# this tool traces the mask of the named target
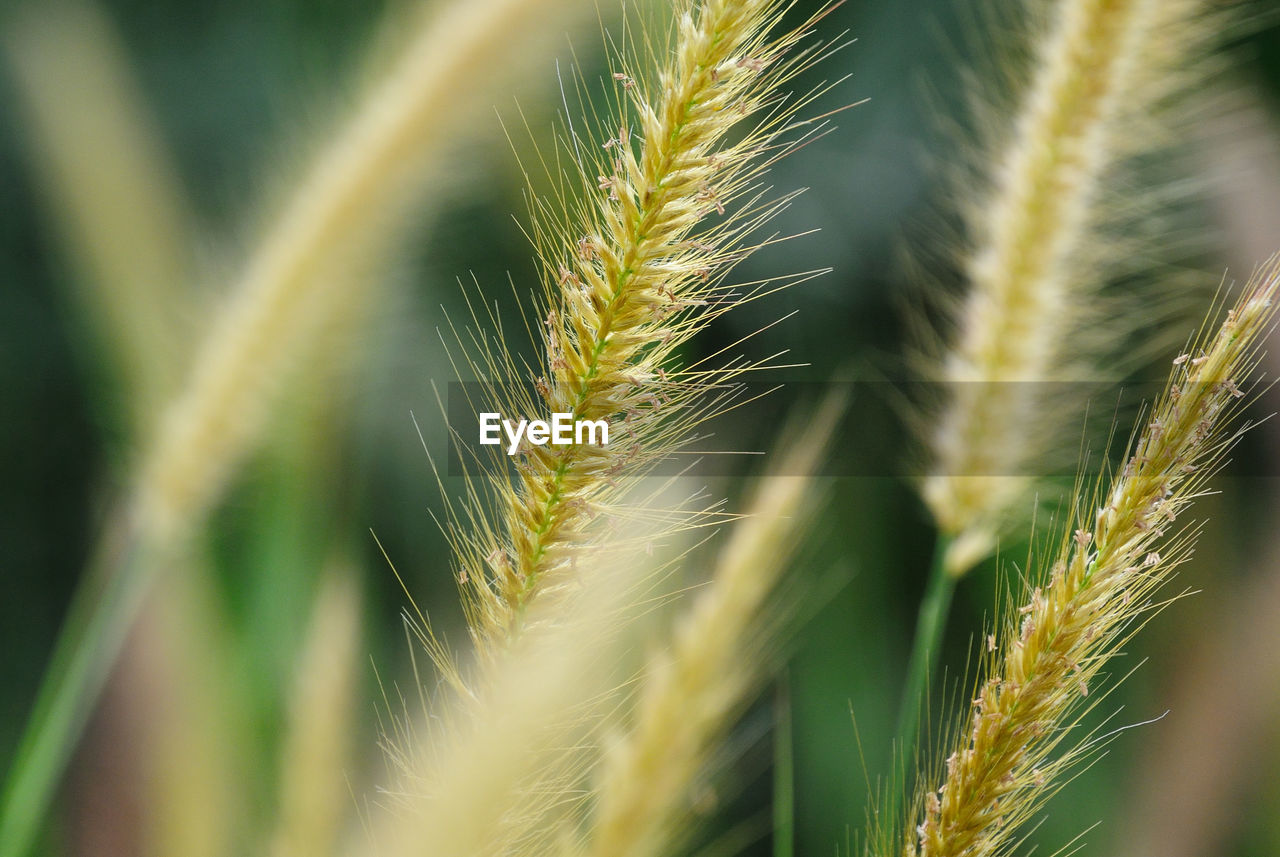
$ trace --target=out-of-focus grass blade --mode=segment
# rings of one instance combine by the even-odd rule
[[[192,243],[187,202],[116,33],[100,10],[87,2],[30,5],[16,20],[2,47],[22,104],[32,166],[62,242],[79,269],[72,298],[113,365],[122,410],[136,427],[148,428],[177,383],[187,349],[179,320],[189,317]]]
[[[119,540],[107,539],[86,581],[78,588],[0,795],[0,857],[23,857],[30,848],[55,786],[118,652],[151,576],[145,571],[157,567],[130,534],[124,532]]]

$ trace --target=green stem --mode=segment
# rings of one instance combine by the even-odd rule
[[[910,657],[900,710],[897,732],[898,758],[904,774],[914,768],[919,737],[921,714],[929,693],[932,680],[937,671],[940,649],[955,588],[958,578],[945,569],[945,558],[951,539],[939,533],[926,590],[919,609],[914,642]],[[903,776],[903,787],[910,785]]]
[[[29,853],[65,767],[126,636],[146,588],[147,570],[156,564],[146,561],[131,534],[117,531],[98,554],[88,576],[78,586],[5,781],[0,798],[0,857],[24,857]]]
[[[794,857],[794,745],[792,723],[792,698],[787,674],[783,672],[778,685],[775,708],[776,712],[774,746],[773,809],[773,857]]]

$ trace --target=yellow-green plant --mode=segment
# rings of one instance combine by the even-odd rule
[[[931,435],[936,467],[923,485],[923,495],[947,541],[942,562],[949,575],[960,575],[991,552],[1011,510],[1028,496],[1028,471],[1062,430],[1043,418],[1042,400],[1063,390],[1046,382],[1095,378],[1114,346],[1145,323],[1139,313],[1106,314],[1119,306],[1103,294],[1116,254],[1134,252],[1106,232],[1108,196],[1103,184],[1124,157],[1162,142],[1154,127],[1133,139],[1172,85],[1204,10],[1196,0],[1066,0],[1053,4],[1036,45],[1031,75],[1005,139],[988,157],[989,187],[965,213],[972,233],[963,265],[971,288],[956,321],[955,341],[944,359],[943,374],[950,398]]]
[[[806,277],[743,284],[732,281],[735,264],[768,242],[754,233],[793,197],[772,198],[761,177],[823,128],[800,115],[827,86],[794,98],[784,90],[828,51],[804,41],[830,7],[790,29],[788,0],[678,0],[669,32],[624,30],[606,81],[608,108],[585,107],[598,126],[540,162],[555,192],[530,188],[542,288],[524,312],[539,354],[530,370],[502,334],[474,336],[466,361],[484,387],[478,409],[537,419],[555,413],[611,424],[609,445],[525,445],[470,474],[446,524],[478,669],[465,669],[418,614],[417,627],[449,689],[416,694],[415,707],[381,736],[390,768],[357,833],[340,811],[359,629],[353,592],[330,588],[318,602],[283,743],[276,818],[255,836],[271,854],[647,857],[684,853],[695,821],[694,794],[768,667],[780,610],[771,598],[818,496],[813,479],[842,407],[830,402],[789,447],[693,593],[660,591],[663,576],[689,558],[683,533],[726,518],[719,508],[665,500],[680,479],[641,481],[687,445],[700,425],[734,407],[733,384],[762,364],[721,353],[690,364],[687,345],[726,311]],[[0,803],[0,857],[25,852],[56,773],[161,551],[197,528],[260,431],[287,374],[370,301],[369,262],[385,254],[420,180],[476,101],[476,83],[506,64],[527,31],[566,1],[487,0],[451,6],[358,107],[265,234],[194,351],[191,376],[144,446],[120,555],[104,552],[105,595],[76,609],[89,623],[64,642]],[[1095,318],[1113,247],[1098,222],[1103,181],[1134,145],[1123,129],[1181,82],[1179,50],[1196,39],[1199,0],[1059,0],[1033,52],[1031,81],[972,210],[966,271],[972,290],[941,373],[956,386],[931,436],[937,467],[922,492],[942,532],[933,584],[925,600],[900,737],[908,749],[954,580],[987,555],[1026,496],[1027,479],[1012,475],[1047,446],[1045,410],[1030,384],[1097,360],[1098,342],[1078,335]],[[1230,448],[1244,383],[1274,317],[1280,262],[1263,267],[1218,329],[1209,328],[1174,363],[1174,375],[1119,472],[1078,491],[1062,533],[1019,605],[1010,604],[986,644],[986,673],[944,759],[907,795],[893,794],[879,850],[914,855],[1005,855],[1072,765],[1097,747],[1078,733],[1112,657],[1154,608],[1153,596],[1190,552],[1197,531],[1177,522]],[[181,749],[217,712],[210,704],[167,737],[170,817],[160,843],[192,841],[211,853],[239,833],[231,823],[212,836],[234,764]],[[80,218],[103,279],[135,285],[110,240],[110,214],[59,148],[52,173]],[[164,372],[146,375],[147,356],[173,349],[174,331],[135,331],[139,423],[171,394]],[[85,117],[48,113],[45,123],[59,147]],[[217,682],[192,678],[191,708],[216,694]],[[152,258],[141,272],[148,286],[176,267]],[[58,70],[29,55],[33,81]],[[647,616],[657,603],[674,607],[672,623]],[[1140,326],[1122,318],[1101,339]]]
[[[323,336],[371,300],[378,266],[424,189],[424,178],[474,113],[474,95],[456,87],[458,78],[480,88],[516,68],[514,45],[536,45],[534,36],[567,19],[574,7],[565,0],[486,0],[433,10],[413,32],[398,60],[368,91],[353,114],[322,150],[233,283],[191,356],[187,379],[156,418],[154,396],[164,393],[163,370],[132,377],[146,401],[134,410],[157,423],[140,434],[146,439],[131,489],[103,537],[87,581],[74,604],[0,796],[0,855],[19,855],[26,851],[59,773],[153,575],[173,560],[168,551],[197,529],[238,464],[260,438],[274,402],[289,375],[323,344]],[[162,338],[148,337],[132,350],[152,357]],[[111,256],[97,254],[107,276],[122,276]],[[89,224],[91,196],[79,194],[80,220]],[[94,216],[97,230],[112,226],[111,217]],[[51,121],[41,130],[54,133],[68,123]],[[126,365],[147,359],[129,355]]]
[[[932,671],[956,580],[993,551],[1001,535],[1029,509],[1034,473],[1079,426],[1087,405],[1079,384],[1114,379],[1122,348],[1159,315],[1151,309],[1170,296],[1151,292],[1142,311],[1131,293],[1118,297],[1104,288],[1116,271],[1131,271],[1163,247],[1133,245],[1122,240],[1120,225],[1137,205],[1111,197],[1105,183],[1117,180],[1126,159],[1156,151],[1163,143],[1161,114],[1171,94],[1185,95],[1195,77],[1190,70],[1209,29],[1200,0],[1061,0],[1027,13],[1037,24],[1028,79],[1011,117],[995,119],[1001,125],[979,168],[983,182],[963,207],[967,243],[961,265],[969,291],[954,313],[954,330],[939,370],[948,398],[927,432],[934,463],[920,490],[940,532],[934,567],[920,613],[899,726],[899,741],[907,757],[916,743],[920,705]]]
[[[510,480],[500,455],[488,517],[473,508],[451,527],[471,625],[482,659],[503,648],[521,629],[531,599],[573,587],[573,567],[588,550],[600,549],[605,520],[625,518],[625,486],[686,443],[696,425],[723,406],[725,385],[758,364],[734,358],[720,364],[680,365],[679,348],[721,314],[779,284],[736,284],[725,279],[732,267],[756,249],[749,236],[788,200],[766,201],[756,182],[769,165],[821,127],[795,117],[823,88],[797,99],[780,90],[821,53],[798,44],[814,22],[774,34],[787,5],[777,0],[711,0],[680,3],[674,11],[675,45],[654,53],[654,68],[644,69],[642,57],[629,52],[618,56],[611,78],[622,94],[603,140],[568,165],[589,191],[583,200],[546,201],[535,206],[534,236],[544,274],[544,294],[532,314],[540,323],[543,355],[536,379],[522,377],[501,343],[472,359],[494,411],[525,416],[569,413],[573,420],[606,420],[612,424],[609,445],[525,445],[519,450],[515,478]]]
[[[578,851],[596,857],[656,857],[670,853],[687,831],[690,791],[731,724],[730,718],[744,703],[768,655],[768,602],[785,568],[798,533],[817,504],[819,489],[812,475],[821,464],[845,402],[833,396],[812,418],[804,432],[784,441],[782,459],[760,485],[745,518],[734,529],[719,555],[707,590],[701,592],[673,630],[667,650],[657,652],[646,667],[635,708],[635,721],[628,732],[607,743],[597,780],[587,842]]]
[[[761,480],[753,500],[715,556],[708,582],[675,620],[670,643],[660,637],[635,691],[616,674],[653,599],[653,582],[674,560],[647,557],[641,550],[581,562],[574,599],[542,599],[531,605],[529,626],[470,687],[471,694],[431,699],[426,712],[413,712],[383,739],[391,754],[394,778],[387,790],[389,806],[371,821],[370,852],[358,847],[354,853],[467,855],[471,854],[658,855],[671,853],[692,823],[691,790],[765,669],[770,628],[777,628],[767,604],[819,499],[814,477],[845,404],[834,396],[784,443],[782,457]]]
[[[4,51],[25,107],[33,159],[68,249],[80,268],[75,299],[119,373],[117,395],[139,437],[151,431],[161,406],[173,395],[186,358],[180,346],[186,333],[182,319],[191,296],[193,257],[190,217],[172,167],[129,71],[125,52],[102,11],[90,5],[71,3],[26,10],[4,40]],[[86,156],[86,141],[92,141],[92,156]]]
[[[248,263],[196,353],[188,383],[165,415],[162,430],[141,465],[136,507],[146,527],[162,533],[186,530],[197,522],[259,431],[270,402],[291,369],[301,364],[326,324],[356,311],[378,279],[361,277],[397,234],[395,213],[406,211],[434,158],[453,139],[457,117],[472,117],[471,96],[455,84],[461,78],[475,85],[491,79],[510,57],[507,51],[534,31],[530,26],[562,5],[563,0],[487,0],[453,5],[432,16],[385,78],[377,82],[351,119],[320,156]]]
[[[534,235],[545,276],[542,300],[531,315],[541,321],[542,364],[535,379],[521,378],[503,342],[484,340],[470,362],[485,388],[477,409],[519,415],[569,414],[573,420],[606,420],[612,428],[608,446],[523,444],[518,450],[512,479],[499,452],[488,499],[475,494],[449,524],[481,675],[467,680],[431,637],[427,644],[481,721],[491,715],[490,687],[527,648],[526,637],[554,636],[561,616],[576,609],[584,579],[612,565],[629,563],[625,549],[698,524],[700,513],[656,507],[653,496],[635,500],[637,479],[684,444],[697,424],[724,406],[718,391],[756,364],[681,366],[678,348],[719,315],[772,287],[769,283],[735,286],[725,280],[733,264],[755,250],[749,235],[785,202],[764,201],[756,180],[772,162],[809,137],[817,126],[794,117],[816,94],[789,99],[779,89],[820,56],[820,50],[798,47],[814,21],[775,35],[787,4],[770,0],[710,0],[680,4],[669,50],[655,51],[652,70],[630,52],[618,56],[611,79],[621,95],[604,140],[579,162],[576,138],[569,167],[588,188],[583,202],[535,205]],[[761,496],[761,506],[730,542],[707,591],[682,625],[671,659],[656,657],[635,702],[634,725],[604,753],[582,834],[564,833],[559,850],[573,854],[664,854],[682,828],[689,790],[757,672],[739,657],[777,575],[806,483],[776,478]],[[838,407],[831,405],[789,461],[796,472],[809,472],[819,457]],[[483,832],[490,842],[545,838],[548,822],[536,833]],[[535,792],[572,804],[571,790],[554,779]],[[482,830],[460,835],[458,848],[476,848]],[[516,816],[542,819],[546,811],[523,804]],[[442,820],[435,799],[420,810]],[[508,792],[522,778],[507,772]],[[496,769],[497,758],[476,763]]]
[[[973,702],[972,727],[962,730],[945,761],[945,778],[924,786],[914,809],[920,824],[908,834],[903,853],[914,855],[1002,854],[1012,846],[1021,827],[1053,792],[1060,773],[1090,749],[1089,743],[1072,742],[1079,716],[1100,673],[1153,606],[1152,596],[1193,549],[1196,527],[1174,528],[1179,516],[1200,493],[1237,435],[1228,428],[1244,394],[1240,386],[1257,365],[1261,339],[1272,329],[1280,269],[1274,261],[1260,271],[1216,332],[1203,335],[1175,360],[1172,377],[1122,468],[1109,483],[1079,493],[1058,549],[1047,559],[1021,607],[1003,617],[998,634],[988,638],[989,668]]]
[[[278,821],[268,846],[271,857],[308,857],[334,853],[344,817],[343,806],[350,793],[343,774],[351,756],[354,692],[360,635],[360,602],[353,575],[334,570],[322,584],[313,609],[305,647],[299,660],[281,763],[280,802],[275,814]]]

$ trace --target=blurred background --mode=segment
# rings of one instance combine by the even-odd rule
[[[364,805],[378,781],[380,713],[412,693],[414,644],[403,630],[406,590],[455,647],[466,644],[446,543],[433,520],[442,502],[414,417],[430,448],[445,437],[437,396],[456,377],[437,333],[447,317],[465,320],[464,284],[513,314],[512,296],[537,287],[517,154],[531,151],[521,133],[503,134],[524,110],[534,140],[549,148],[564,103],[556,74],[596,79],[606,69],[594,18],[536,58],[511,93],[480,93],[479,117],[446,155],[381,284],[326,361],[288,386],[266,442],[240,470],[199,536],[192,572],[148,600],[66,777],[39,849],[50,854],[233,853],[257,849],[272,827],[299,667],[308,658],[343,658],[351,686],[349,748],[334,750],[350,785],[339,812]],[[360,81],[394,45],[399,7],[328,0],[228,0],[214,4],[104,0],[59,20],[39,5],[0,13],[7,59],[0,77],[0,771],[7,769],[58,631],[147,434],[136,410],[146,394],[109,331],[102,299],[138,263],[160,283],[169,303],[149,366],[180,379],[189,352],[282,194],[354,99]],[[744,347],[759,358],[785,349],[803,367],[773,372],[775,413],[838,373],[867,381],[910,380],[920,294],[955,286],[948,173],[959,157],[965,67],[978,78],[1014,32],[957,0],[849,0],[822,27],[857,39],[809,77],[850,79],[820,101],[815,113],[870,99],[836,118],[834,130],[771,171],[775,189],[808,188],[774,224],[781,234],[821,230],[763,250],[741,269],[744,281],[829,266],[833,272],[734,311],[693,344],[690,359],[714,352],[794,311]],[[1094,712],[1112,728],[1162,718],[1123,735],[1055,799],[1029,842],[1054,854],[1084,830],[1089,854],[1233,855],[1280,852],[1280,432],[1272,420],[1249,434],[1194,516],[1208,520],[1198,552],[1172,586],[1197,592],[1157,617],[1127,650],[1119,671],[1149,661]],[[830,494],[791,574],[796,619],[783,678],[745,717],[734,743],[737,786],[705,802],[711,828],[730,830],[769,814],[775,712],[788,709],[794,753],[796,854],[856,851],[874,790],[891,771],[889,743],[934,532],[909,480],[918,451],[895,406],[857,392],[841,464],[824,477]],[[1194,133],[1176,142],[1178,181],[1195,191],[1179,203],[1178,228],[1192,235],[1166,263],[1196,274],[1169,350],[1134,380],[1158,380],[1228,269],[1239,278],[1280,248],[1280,36],[1270,2],[1245,6],[1262,21],[1225,40],[1219,98]],[[943,657],[950,676],[963,674],[998,596],[999,568],[1016,575],[1027,545],[1013,539],[960,586]],[[92,142],[65,160],[53,148],[41,99],[64,99]],[[774,424],[727,419],[715,426],[718,446],[767,449]],[[109,230],[115,220],[145,209],[155,234],[136,250]],[[760,463],[746,458],[733,474],[708,477],[709,490],[735,497]],[[145,165],[146,189],[119,187],[137,161]],[[182,807],[203,800],[218,811],[183,821]],[[69,21],[67,41],[47,41],[49,21]],[[1280,409],[1272,390],[1254,406],[1255,418]],[[764,835],[742,853],[771,853]]]

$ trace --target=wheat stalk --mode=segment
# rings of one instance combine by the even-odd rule
[[[974,700],[972,722],[946,760],[944,783],[923,793],[916,808],[923,818],[904,853],[931,856],[1004,853],[1018,828],[1051,792],[1053,779],[1088,747],[1086,743],[1057,756],[1054,751],[1066,740],[1095,679],[1150,604],[1149,597],[1192,550],[1196,531],[1184,528],[1162,545],[1163,537],[1180,513],[1204,490],[1206,480],[1236,437],[1225,430],[1243,394],[1236,384],[1257,365],[1260,342],[1271,327],[1280,280],[1280,266],[1274,260],[1260,271],[1217,331],[1177,358],[1169,385],[1155,407],[1126,464],[1108,489],[1083,497],[1042,586],[1035,587],[1017,614],[987,646],[995,654],[990,672]]]
[[[600,519],[619,516],[619,482],[641,473],[688,440],[695,426],[726,401],[706,394],[753,366],[740,361],[723,366],[680,366],[675,355],[680,346],[719,315],[777,285],[766,283],[732,286],[723,281],[730,268],[756,248],[743,239],[787,202],[764,203],[754,183],[770,163],[813,133],[815,124],[794,140],[783,136],[807,124],[792,119],[821,89],[798,99],[782,96],[779,88],[816,59],[812,49],[788,55],[813,22],[779,36],[770,35],[788,5],[777,0],[713,0],[678,5],[675,45],[650,75],[635,69],[640,60],[625,55],[613,77],[622,100],[605,140],[578,168],[590,191],[586,202],[562,206],[536,201],[534,235],[545,273],[545,293],[539,309],[545,363],[531,393],[523,389],[515,367],[486,353],[478,358],[478,374],[494,383],[489,393],[515,415],[569,413],[574,420],[607,420],[613,425],[610,445],[523,446],[513,481],[503,469],[494,477],[493,521],[476,535],[473,514],[453,529],[471,622],[482,656],[504,647],[523,627],[525,610],[535,595],[572,587],[572,567],[585,549],[599,546]]]

